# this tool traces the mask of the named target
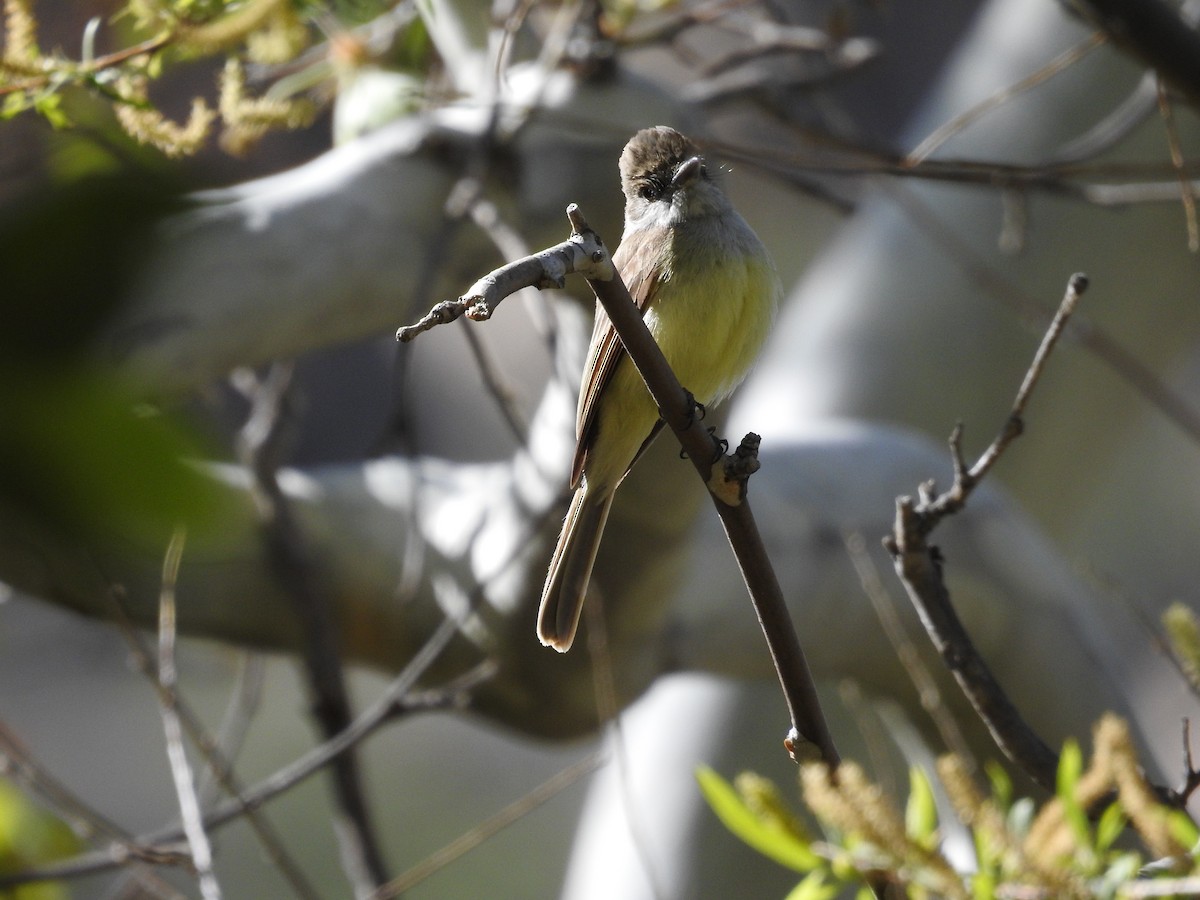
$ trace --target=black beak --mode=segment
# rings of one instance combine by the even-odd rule
[[[686,187],[700,177],[704,167],[704,159],[699,156],[694,156],[679,165],[672,178],[672,188]]]

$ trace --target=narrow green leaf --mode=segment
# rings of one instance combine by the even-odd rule
[[[1167,815],[1168,827],[1173,837],[1180,846],[1188,849],[1189,853],[1194,856],[1200,854],[1200,830],[1192,819],[1183,810],[1170,810]]]
[[[973,900],[994,900],[995,896],[996,880],[995,872],[990,871],[980,871],[970,878],[970,884]]]
[[[785,900],[833,900],[840,892],[839,886],[827,883],[823,871],[816,870],[811,872],[791,891],[787,894]]]
[[[1075,791],[1082,772],[1082,752],[1077,742],[1069,738],[1064,744],[1060,757],[1057,775],[1057,796],[1066,802],[1075,802],[1076,796]]]
[[[910,787],[905,816],[906,833],[911,840],[927,850],[932,850],[936,845],[936,831],[938,823],[937,808],[933,790],[929,779],[921,768],[914,766],[910,768]]]
[[[1107,852],[1126,827],[1127,818],[1121,809],[1119,804],[1114,802],[1107,807],[1101,815],[1096,826],[1095,843],[1097,852],[1103,854]]]
[[[1065,742],[1060,758],[1057,776],[1057,788],[1056,793],[1063,805],[1065,817],[1072,830],[1079,845],[1089,849],[1093,848],[1093,840],[1087,817],[1078,800],[1076,791],[1083,767],[1082,751],[1076,741],[1069,739]]]
[[[1013,794],[1013,786],[1011,778],[1003,766],[990,759],[983,765],[991,787],[993,798],[1000,810],[1007,812],[1012,802]]]
[[[782,865],[800,872],[809,872],[822,865],[822,860],[796,835],[778,827],[775,823],[762,821],[743,800],[731,784],[710,768],[701,766],[696,769],[696,777],[706,801],[725,827],[737,837],[753,849]]]

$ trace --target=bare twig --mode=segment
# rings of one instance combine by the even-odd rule
[[[1155,70],[1189,98],[1192,104],[1200,103],[1200,34],[1186,26],[1179,11],[1164,0],[1074,0],[1073,5],[1109,34],[1117,44]]]
[[[353,720],[338,645],[338,631],[329,600],[319,588],[320,576],[276,478],[282,432],[290,422],[286,407],[292,367],[277,363],[254,393],[252,409],[240,438],[243,460],[254,478],[253,493],[261,523],[261,531],[270,565],[293,604],[303,639],[303,652],[310,690],[313,715],[326,740],[344,732]],[[342,863],[358,897],[363,896],[387,880],[386,866],[373,827],[355,754],[338,755],[332,769],[334,795],[339,813],[335,828],[342,851]]]
[[[177,690],[172,689],[170,700],[189,739],[198,749],[206,764],[206,770],[229,796],[237,797],[244,788],[234,771],[230,754],[222,749],[222,742],[213,739],[203,725],[200,718]],[[279,871],[294,893],[305,900],[316,900],[318,895],[309,883],[297,863],[290,855],[268,820],[255,810],[247,809],[245,813],[246,821],[260,843],[265,856]],[[121,599],[121,591],[114,587],[110,592],[114,618],[130,649],[134,664],[140,673],[148,678],[158,693],[160,705],[168,702],[166,690],[158,674],[158,668],[141,634],[131,620]],[[260,677],[248,679],[252,685],[262,682]],[[245,700],[236,703],[239,708],[245,706]],[[203,797],[204,791],[202,787],[197,792]]]
[[[994,94],[938,127],[919,143],[907,156],[907,162],[913,165],[919,164],[949,139],[965,129],[971,124],[1023,93],[1035,87],[1072,66],[1092,50],[1106,42],[1106,36],[1102,33],[1096,33],[1064,51],[1034,73]]]
[[[611,264],[605,246],[592,231],[586,234],[575,233],[568,240],[538,253],[507,264],[481,278],[457,299],[438,303],[417,323],[399,328],[396,335],[398,341],[409,342],[419,334],[464,316],[477,322],[489,319],[502,300],[524,287],[549,288],[563,288],[567,274],[594,272],[597,265]]]
[[[1065,337],[1086,350],[1110,369],[1164,417],[1195,442],[1200,442],[1200,412],[1191,406],[1188,400],[1168,385],[1111,334],[1082,315],[1072,317],[1070,330]],[[910,192],[897,188],[889,194],[895,201],[903,206],[909,218],[947,252],[963,272],[982,291],[1016,312],[1026,327],[1041,331],[1052,316],[1040,301],[987,263],[953,229],[946,226],[929,207]],[[1166,186],[1163,199],[1178,200],[1178,182]]]
[[[192,771],[183,742],[183,731],[178,712],[174,704],[176,677],[175,657],[176,619],[175,588],[186,535],[180,528],[172,537],[164,559],[159,608],[159,656],[160,712],[163,723],[168,755],[181,817],[200,891],[205,900],[220,900],[222,893],[212,866],[212,850],[202,819]]]
[[[1200,773],[1194,765],[1191,742],[1190,718],[1184,717],[1182,721],[1182,741],[1184,774],[1180,785],[1175,791],[1179,806],[1185,807],[1191,796],[1200,785]]]
[[[168,886],[151,870],[150,866],[167,865],[187,869],[191,864],[191,858],[182,845],[172,847],[150,846],[139,841],[101,813],[93,809],[56,778],[44,769],[8,729],[0,723],[0,772],[38,798],[71,824],[75,832],[94,843],[107,842],[106,858],[116,859],[130,871],[135,881],[151,890],[169,891]],[[19,874],[0,875],[0,890],[31,880],[54,880],[72,875],[45,874],[27,878]],[[87,869],[78,874],[88,874],[93,870]]]
[[[385,900],[399,896],[526,815],[601,766],[608,756],[604,751],[596,751],[562,770],[522,797],[507,806],[491,817],[480,823],[387,884],[382,886],[371,896],[370,900]]]
[[[1164,82],[1161,77],[1157,81],[1157,94],[1158,106],[1165,130],[1172,164],[1179,172],[1180,196],[1187,224],[1188,248],[1192,253],[1200,252],[1200,228],[1197,224],[1195,189],[1191,179],[1183,174],[1184,158],[1179,133],[1170,99]]]
[[[865,540],[861,533],[855,532],[844,536],[844,542],[857,575],[888,640],[910,680],[917,690],[920,704],[929,715],[945,746],[973,770],[976,766],[973,756],[961,730],[942,700],[941,692],[931,673],[919,656],[917,649],[895,609],[893,599],[883,585],[878,572],[866,549]]]
[[[1066,325],[1088,283],[1085,275],[1078,273],[1071,277],[1064,298],[1041,343],[1018,391],[1008,417],[1002,430],[970,469],[966,468],[961,448],[962,424],[955,425],[949,440],[955,472],[954,483],[951,488],[921,509],[921,516],[929,521],[930,529],[943,517],[961,509],[970,493],[988,473],[1011,443],[1024,431],[1024,411],[1033,389],[1041,377],[1046,360],[1061,336]]]
[[[1032,391],[1040,379],[1047,358],[1056,343],[1088,282],[1082,274],[1071,277],[1064,299],[1029,368],[1003,428],[974,465],[968,468],[963,460],[960,443],[962,426],[956,426],[950,440],[954,469],[954,485],[943,494],[934,496],[932,482],[921,486],[919,503],[908,497],[898,498],[894,531],[883,542],[893,557],[894,566],[926,629],[943,659],[1005,755],[1051,793],[1055,788],[1058,757],[1027,724],[983,661],[954,609],[943,579],[941,554],[925,540],[941,519],[961,509],[970,494],[1022,430],[1024,410]]]
[[[371,734],[396,717],[413,712],[464,707],[470,691],[494,675],[497,666],[488,660],[439,689],[414,691],[415,684],[458,632],[457,621],[448,618],[434,632],[405,668],[388,686],[378,699],[343,732],[315,747],[293,762],[247,790],[211,809],[204,817],[204,825],[210,832],[240,818],[301,783],[355,747]],[[0,888],[41,880],[53,880],[105,871],[127,865],[131,858],[158,864],[187,862],[189,858],[175,847],[184,837],[179,828],[167,828],[115,846],[108,851],[86,854],[52,865],[0,876]]]
[[[77,79],[84,80],[91,78],[107,69],[120,65],[139,56],[149,56],[164,48],[176,40],[176,35],[164,34],[140,43],[88,61],[77,63],[61,60],[62,65],[71,67],[71,76]],[[49,71],[45,74],[32,76],[21,81],[0,86],[0,96],[47,87],[59,76],[57,71]]]

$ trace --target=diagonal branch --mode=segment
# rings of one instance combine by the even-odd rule
[[[771,652],[790,715],[792,728],[784,745],[795,757],[813,748],[834,768],[840,761],[823,714],[809,668],[745,494],[747,477],[757,468],[757,436],[749,434],[733,456],[714,455],[714,438],[696,415],[694,400],[678,381],[629,296],[602,240],[590,227],[575,203],[566,211],[573,228],[570,239],[540,253],[509,264],[480,279],[460,299],[440,303],[417,324],[398,329],[397,340],[406,341],[435,326],[465,316],[478,320],[488,319],[498,303],[521,287],[561,287],[568,273],[583,274],[603,306],[658,407],[662,419],[672,429],[711,494],[743,576]]]
[[[944,493],[935,496],[932,482],[921,485],[919,502],[907,497],[897,498],[894,531],[884,539],[895,568],[934,645],[1001,750],[1039,785],[1054,792],[1058,765],[1058,755],[1031,729],[992,674],[955,611],[943,578],[942,558],[938,548],[926,540],[941,519],[962,509],[970,495],[1008,447],[1023,432],[1023,414],[1031,393],[1043,373],[1045,364],[1087,284],[1086,277],[1078,273],[1070,279],[1065,296],[1025,376],[1003,428],[976,462],[968,469],[961,452],[961,424],[954,429],[950,439],[954,470],[954,485]]]
[[[1186,94],[1193,105],[1200,104],[1200,33],[1189,27],[1176,9],[1163,0],[1074,0],[1073,5],[1107,33],[1117,44],[1155,70],[1176,88]]]

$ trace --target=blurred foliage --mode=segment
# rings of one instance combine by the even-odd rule
[[[1012,784],[1000,766],[989,768],[990,794],[984,795],[961,759],[949,754],[938,761],[936,775],[958,821],[942,827],[932,782],[920,768],[911,770],[909,794],[903,814],[855,763],[845,763],[834,773],[822,762],[803,765],[800,778],[804,802],[826,834],[819,840],[787,809],[773,783],[754,775],[741,774],[732,785],[710,770],[702,769],[697,775],[707,802],[724,825],[747,845],[804,876],[787,900],[830,900],[854,889],[864,899],[873,896],[867,882],[900,885],[908,897],[919,898],[1118,898],[1132,895],[1149,880],[1169,878],[1193,882],[1188,897],[1200,888],[1200,831],[1183,810],[1163,805],[1139,768],[1126,722],[1110,714],[1095,727],[1093,757],[1085,769],[1079,745],[1069,742],[1061,753],[1056,795],[1038,808],[1030,798],[1013,799]],[[971,872],[958,872],[943,852],[942,842],[951,829],[969,835],[974,861]],[[1131,832],[1138,837],[1139,850],[1119,838]]]
[[[34,112],[58,129],[75,124],[64,97],[80,91],[108,106],[120,127],[135,139],[170,156],[192,155],[206,144],[218,122],[221,127],[221,144],[229,153],[242,153],[271,130],[303,127],[313,122],[321,97],[318,90],[386,53],[389,66],[426,69],[431,58],[420,20],[414,15],[400,31],[398,54],[358,39],[350,28],[371,21],[398,4],[384,0],[346,0],[329,4],[298,0],[128,0],[112,21],[127,33],[125,47],[97,56],[93,44],[102,20],[94,19],[82,37],[83,50],[79,59],[41,48],[34,0],[4,0],[4,45],[0,58],[0,119]],[[175,63],[206,58],[222,60],[215,97],[194,96],[189,115],[180,123],[164,113],[151,94],[151,85]],[[247,66],[258,66],[258,80],[270,84],[257,95],[248,87]]]
[[[141,171],[89,177],[6,206],[0,213],[0,265],[5,287],[0,300],[4,325],[0,337],[0,504],[57,532],[78,538],[164,541],[178,522],[201,525],[213,516],[211,489],[187,460],[203,456],[199,442],[171,418],[138,405],[135,396],[93,360],[92,340],[100,327],[119,308],[129,282],[152,239],[154,223],[179,204],[170,185]]]
[[[68,826],[56,817],[30,804],[20,791],[7,781],[0,778],[0,875],[10,874],[39,867],[56,860],[68,858],[80,850],[79,842]],[[3,896],[9,900],[60,900],[69,896],[65,888],[53,881],[23,885],[3,892]]]
[[[1193,610],[1184,604],[1176,602],[1163,613],[1162,620],[1170,646],[1171,652],[1178,664],[1180,670],[1193,690],[1200,691],[1200,625]]]

